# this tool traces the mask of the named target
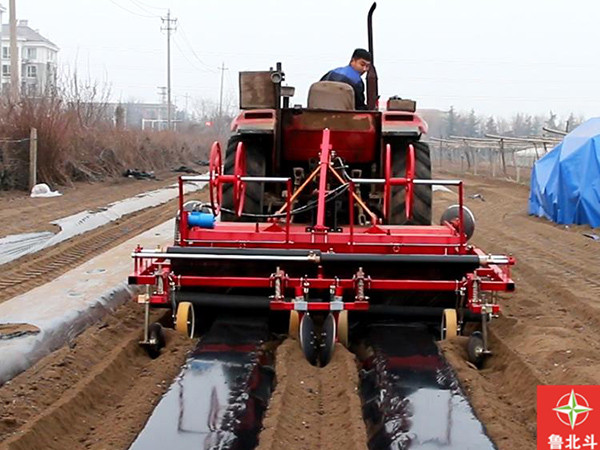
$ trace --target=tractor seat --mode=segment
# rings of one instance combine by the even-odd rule
[[[330,81],[319,81],[311,85],[308,96],[308,109],[315,109],[340,110],[355,110],[355,97],[353,88],[346,83]]]

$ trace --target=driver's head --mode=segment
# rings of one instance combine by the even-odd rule
[[[353,53],[351,58],[350,65],[352,67],[362,75],[363,74],[368,71],[372,58],[370,52],[361,48],[357,48]]]

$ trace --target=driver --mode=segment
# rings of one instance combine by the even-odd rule
[[[361,77],[368,71],[372,58],[370,53],[366,49],[358,48],[353,53],[350,61],[348,65],[334,69],[330,71],[322,77],[320,81],[327,81],[342,82],[348,84],[353,88],[355,95],[355,108],[358,110],[366,110],[365,97],[364,93],[365,87]]]

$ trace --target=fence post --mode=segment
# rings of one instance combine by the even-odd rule
[[[495,170],[495,160],[494,162],[495,156],[495,151],[491,148],[488,149],[489,153],[490,164],[491,170],[492,178],[495,178],[496,175]]]
[[[506,177],[507,174],[505,157],[504,148],[504,140],[502,139],[500,139],[500,148],[502,165],[503,173]]]
[[[32,127],[30,131],[30,140],[29,171],[29,187],[30,191],[37,183],[37,129]]]

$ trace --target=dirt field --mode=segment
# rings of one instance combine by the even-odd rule
[[[43,251],[27,255],[3,265],[0,277],[0,303],[53,279],[70,269],[99,254],[127,240],[172,218],[179,204],[176,198],[153,208],[148,208],[126,215],[115,221],[60,243]],[[0,199],[0,216],[3,220],[0,236],[55,228],[50,221],[71,215],[84,210],[93,210],[113,202],[134,196],[140,193],[165,187],[177,182],[177,173],[165,172],[157,175],[158,180],[139,180],[124,178],[105,184],[80,184],[71,189],[66,190],[64,196],[46,199],[25,197],[21,195],[11,197],[5,193]],[[203,191],[189,194],[188,199],[206,200],[208,194]],[[31,221],[30,217],[35,217],[35,222]]]
[[[357,393],[358,379],[354,355],[337,343],[332,362],[322,369],[307,364],[297,341],[288,339],[277,349],[276,360],[277,385],[262,425],[264,429],[259,436],[259,450],[309,450],[317,448],[331,450],[343,449],[350,450],[366,450],[367,435],[362,416],[360,399]]]
[[[476,216],[477,226],[473,242],[489,252],[513,254],[518,260],[513,275],[517,285],[516,294],[505,297],[503,317],[492,324],[492,348],[495,354],[479,372],[464,362],[462,339],[442,344],[449,361],[454,365],[479,417],[500,449],[535,448],[535,414],[536,384],[600,384],[600,338],[595,332],[600,324],[600,311],[596,304],[600,291],[597,269],[600,262],[600,243],[581,235],[589,228],[560,226],[526,215],[528,187],[512,183],[468,176],[466,195],[481,194],[485,200],[467,199]],[[54,353],[0,389],[0,448],[124,448],[131,442],[183,361],[189,342],[171,335],[168,351],[158,360],[149,360],[137,346],[141,321],[135,305],[126,305],[87,331],[65,348]],[[339,441],[323,448],[357,448],[365,443],[357,437],[365,431],[350,391],[356,380],[348,367],[352,359],[349,354],[338,351],[332,367],[349,374],[343,389],[329,389],[331,379],[325,378],[327,370],[318,372],[284,344],[280,349],[277,371],[280,383],[266,420],[260,448],[312,449],[311,436],[321,436],[326,444],[329,424],[344,428],[344,433],[335,433],[347,440],[342,446]],[[1,235],[45,229],[48,221],[158,187],[158,182],[125,180],[113,185],[83,185],[54,200],[0,197]],[[439,217],[444,204],[454,200],[449,194],[436,194],[435,217]],[[329,411],[333,416],[323,416],[319,411]],[[324,408],[324,401],[338,406]],[[438,171],[437,176],[451,177]]]
[[[141,429],[158,401],[179,371],[192,342],[171,330],[167,330],[168,349],[157,359],[151,360],[139,345],[141,316],[136,304],[131,303],[123,306],[113,314],[87,330],[67,346],[50,355],[0,388],[0,448],[29,450],[34,449],[64,449],[69,448],[118,449],[127,448]]]
[[[87,209],[92,210],[116,201],[131,197],[144,192],[169,186],[177,182],[178,173],[166,171],[156,173],[156,179],[140,180],[124,177],[113,179],[104,183],[77,183],[72,186],[52,188],[61,192],[62,196],[47,198],[31,198],[28,192],[0,191],[0,216],[2,220],[0,228],[0,237],[12,234],[45,231],[58,231],[57,227],[49,223],[54,220],[72,215]]]
[[[470,367],[464,361],[464,342],[445,343],[443,347],[449,360],[455,366],[477,412],[500,449],[514,449],[535,448],[536,430],[536,386],[540,384],[600,384],[600,338],[596,332],[600,324],[600,308],[597,302],[600,292],[600,281],[597,268],[600,264],[600,243],[584,236],[582,232],[590,232],[589,227],[579,226],[566,227],[527,215],[528,187],[509,182],[471,177],[464,177],[467,195],[481,194],[484,200],[470,198],[467,203],[476,216],[477,226],[472,242],[489,252],[513,254],[518,259],[512,275],[518,287],[514,295],[504,295],[503,316],[492,324],[492,348],[495,353],[480,372]],[[436,193],[438,204],[434,217],[440,217],[443,203],[453,200],[451,195]]]

